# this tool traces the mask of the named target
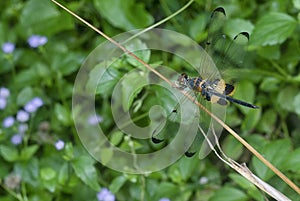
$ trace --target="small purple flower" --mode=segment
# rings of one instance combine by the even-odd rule
[[[20,124],[18,128],[19,133],[24,134],[28,129],[28,124],[24,123],[26,124]]]
[[[32,113],[34,112],[40,107],[43,105],[43,102],[41,98],[37,97],[35,97],[24,106],[25,111],[30,112],[28,113]]]
[[[1,97],[0,98],[0,108],[1,110],[5,109],[5,108],[7,104],[7,100],[5,98]]]
[[[31,46],[29,47],[36,48],[43,45],[47,43],[48,40],[47,37],[38,35],[33,35],[29,37],[27,42],[29,42],[27,43]]]
[[[0,90],[0,97],[4,98],[8,98],[10,94],[10,93],[9,89],[5,88],[6,87],[1,87]]]
[[[206,177],[201,177],[199,181],[199,183],[203,185],[208,183],[209,179]]]
[[[98,201],[115,201],[115,195],[110,191],[106,188],[102,188],[100,192],[97,193],[97,197]]]
[[[104,120],[103,119],[100,115],[95,114],[97,115],[91,115],[88,119],[88,123],[91,125],[96,125]]]
[[[16,119],[20,122],[25,122],[29,120],[29,113],[23,110],[19,110],[17,114]]]
[[[15,48],[15,44],[8,42],[7,42],[3,44],[2,47],[2,51],[7,54],[9,54],[13,52]]]
[[[15,121],[14,117],[10,116],[8,117],[6,117],[3,122],[2,125],[3,123],[3,127],[7,128],[11,127],[14,123]]]
[[[62,150],[63,149],[65,145],[64,141],[60,140],[58,140],[55,144],[56,149],[58,150]]]
[[[170,201],[170,199],[168,198],[162,198],[158,201]]]
[[[12,144],[17,145],[21,144],[23,139],[23,135],[21,134],[16,134],[12,136],[11,141]]]

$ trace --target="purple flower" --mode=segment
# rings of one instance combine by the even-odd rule
[[[0,97],[0,109],[2,110],[6,107],[7,103],[7,102],[6,98]]]
[[[28,124],[24,123],[26,124],[20,124],[18,128],[19,133],[24,134],[28,129]]]
[[[201,177],[199,181],[199,183],[203,185],[203,184],[207,184],[209,180],[207,177]]]
[[[91,125],[96,125],[104,120],[103,119],[100,115],[94,114],[96,115],[91,115],[88,119],[88,123]]]
[[[33,35],[29,37],[27,42],[29,42],[27,43],[31,46],[29,47],[36,48],[43,45],[47,43],[48,40],[47,37],[38,35]]]
[[[3,44],[2,47],[2,51],[7,54],[9,54],[13,52],[15,48],[15,44],[8,42],[7,42]]]
[[[8,117],[6,117],[3,122],[2,125],[3,123],[3,127],[7,128],[11,127],[14,123],[15,121],[14,117],[10,116]]]
[[[17,145],[21,144],[23,139],[23,135],[21,134],[16,134],[12,136],[11,140],[12,144]]]
[[[168,198],[162,198],[158,201],[170,201],[170,199]]]
[[[24,106],[25,111],[31,113],[35,112],[37,109],[43,105],[43,102],[41,98],[37,97],[35,97]]]
[[[115,201],[115,195],[110,191],[106,188],[102,188],[100,192],[97,193],[97,197],[98,201]]]
[[[58,150],[62,150],[63,149],[65,144],[64,141],[60,140],[58,140],[55,144],[56,149]]]
[[[17,114],[16,119],[20,122],[25,122],[29,120],[29,113],[23,110],[19,110]]]
[[[0,97],[5,98],[9,98],[7,97],[11,94],[10,93],[9,89],[5,88],[6,87],[1,87],[0,90]]]

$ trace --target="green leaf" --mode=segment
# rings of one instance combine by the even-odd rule
[[[288,86],[280,90],[277,97],[277,102],[280,106],[282,109],[292,112],[296,111],[295,110],[294,99],[296,95],[297,93],[298,95],[299,89],[297,88],[292,86]]]
[[[297,23],[294,18],[284,13],[268,13],[258,20],[251,37],[251,45],[258,46],[262,46],[280,44],[286,40],[287,38],[291,36],[297,24]]]
[[[149,14],[147,12],[144,7],[144,4],[139,2],[135,2],[135,0],[113,0],[109,1],[105,0],[94,0],[94,2],[96,9],[100,12],[101,16],[105,18],[108,21],[114,26],[125,30],[129,30],[147,27],[153,23],[153,17]]]
[[[283,162],[283,167],[285,170],[289,170],[291,171],[298,172],[299,174],[300,166],[300,148],[298,148],[288,155],[284,163]]]
[[[81,55],[80,54],[72,53],[68,52],[67,54],[59,54],[57,55],[53,58],[51,67],[54,72],[59,72],[63,75],[68,75],[72,73],[78,69],[83,59]]]
[[[96,94],[98,94],[106,96],[111,95],[114,87],[118,81],[119,73],[116,69],[112,68],[106,69],[105,65],[107,65],[105,62],[97,64],[94,68],[93,68],[89,74],[89,79],[87,84],[87,88],[91,89],[95,87],[93,86],[97,86],[96,90]]]
[[[71,124],[71,118],[70,111],[60,104],[56,103],[54,108],[54,112],[57,118],[62,124],[66,126]]]
[[[148,48],[147,45],[140,40],[139,39],[135,39],[132,41],[130,41],[130,44],[125,46],[127,50],[128,50],[132,52],[138,57],[146,63],[148,63],[150,59],[151,52]],[[126,54],[126,58],[128,62],[132,65],[136,67],[143,66],[141,63],[131,56]]]
[[[18,160],[19,157],[17,149],[14,147],[7,146],[5,145],[1,145],[0,147],[0,151],[2,156],[5,160],[9,162],[13,162],[17,160]]]
[[[186,181],[191,177],[193,176],[195,171],[198,166],[198,160],[193,160],[189,158],[185,157],[182,157],[179,162],[179,169],[182,179],[184,179]]]
[[[122,175],[123,176],[121,176],[114,178],[114,179],[110,185],[109,188],[110,189],[112,193],[117,193],[122,186],[124,185],[127,180],[127,178]]]
[[[64,185],[66,184],[69,178],[69,170],[68,166],[69,167],[67,163],[64,163],[60,169],[59,173],[58,174],[58,180],[59,184]]]
[[[45,167],[47,168],[42,168],[40,171],[41,178],[44,186],[51,192],[54,192],[56,187],[56,171],[53,169],[49,167]]]
[[[93,164],[94,163],[92,159],[86,156],[79,156],[72,161],[72,166],[75,172],[75,173],[83,182],[96,191],[98,191],[100,188],[99,183],[98,185],[97,178],[98,178],[96,170]]]
[[[31,87],[24,87],[18,95],[17,98],[17,105],[19,106],[23,106],[29,101],[33,98],[33,91]]]
[[[224,31],[228,36],[229,34],[230,38],[234,38],[235,36],[241,32],[248,32],[250,34],[254,28],[254,26],[250,21],[242,19],[228,19],[224,27]]]
[[[241,191],[235,188],[229,187],[224,187],[216,191],[216,193],[211,197],[210,201],[225,201],[223,200],[230,201],[245,201],[249,199],[247,195]]]
[[[278,78],[272,77],[267,77],[263,79],[261,84],[260,85],[260,89],[266,92],[273,92],[277,91],[280,83],[280,80],[276,79]]]
[[[196,16],[195,18],[191,19],[191,21],[189,27],[189,33],[193,39],[194,38],[197,41],[201,40],[202,35],[201,34],[204,30],[206,25],[207,17],[207,15],[203,13]]]
[[[178,192],[178,186],[168,182],[164,182],[160,183],[157,187],[156,192],[156,196],[157,198],[168,197],[172,197],[172,196],[177,194]]]
[[[49,167],[44,167],[46,168],[42,168],[40,171],[41,179],[46,180],[51,180],[55,178],[56,176],[56,171],[53,169]]]
[[[64,30],[73,29],[73,20],[72,16],[65,12],[60,12],[56,9],[54,4],[50,1],[46,0],[31,0],[27,1],[24,7],[20,16],[20,34],[27,37],[29,35],[33,34],[37,34],[51,35],[60,31]]]
[[[20,155],[20,159],[26,161],[30,159],[35,154],[39,147],[38,145],[31,145],[33,146],[29,146],[22,149]]]
[[[240,156],[243,152],[243,145],[234,138],[233,136],[229,135],[228,135],[224,141],[222,146],[224,151],[228,157],[232,158],[234,160],[240,157]]]
[[[259,121],[261,116],[261,110],[259,109],[254,109],[250,110],[247,114],[246,117],[243,121],[242,126],[242,130],[249,131],[255,128],[255,127]]]
[[[267,59],[271,60],[275,60],[279,59],[281,55],[280,50],[280,45],[275,45],[271,46],[265,46],[258,49],[257,53],[261,56]]]
[[[267,109],[263,114],[259,122],[258,127],[260,130],[261,131],[270,134],[268,133],[272,133],[276,126],[277,112],[272,109]]]
[[[278,140],[269,143],[261,149],[260,150],[260,151],[268,161],[272,163],[276,168],[282,169],[283,165],[283,161],[285,161],[286,157],[290,154],[291,144],[289,140]],[[265,165],[255,157],[252,160],[255,171],[260,178],[267,181],[269,179],[274,175],[274,172],[273,172]]]
[[[128,111],[132,104],[134,99],[137,95],[137,94],[141,92],[143,85],[144,87],[147,83],[147,81],[145,77],[145,73],[139,73],[135,71],[134,71],[127,74],[123,77],[122,84],[122,101],[123,109],[126,111]]]
[[[233,96],[234,98],[238,99],[251,103],[253,103],[255,99],[255,89],[254,85],[250,81],[244,80],[245,81],[240,81],[237,86],[235,92]],[[239,106],[240,110],[245,114],[246,114],[252,110],[254,110],[253,109],[242,106]]]

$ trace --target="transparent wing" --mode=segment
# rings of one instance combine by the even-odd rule
[[[246,54],[246,50],[249,40],[249,34],[246,32],[241,32],[232,38],[228,37],[223,31],[224,24],[226,23],[226,14],[224,8],[218,7],[212,12],[209,25],[208,32],[208,36],[207,40],[205,44],[205,49],[208,54],[211,58],[219,72],[217,73],[211,70],[211,65],[207,65],[207,59],[201,62],[201,71],[203,79],[209,79],[214,80],[220,78],[221,74],[226,73],[226,70],[234,68],[241,67],[244,60]]]

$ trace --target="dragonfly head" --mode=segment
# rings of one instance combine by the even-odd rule
[[[176,84],[178,88],[183,89],[189,86],[188,83],[189,78],[187,74],[186,73],[182,73],[178,78]]]

